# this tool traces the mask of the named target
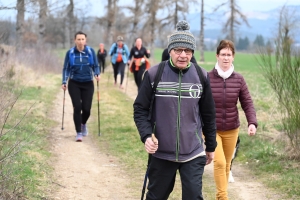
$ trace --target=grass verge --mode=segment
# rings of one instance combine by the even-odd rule
[[[3,133],[6,133],[1,136],[1,153],[5,153],[15,144],[20,142],[18,148],[14,150],[19,152],[14,156],[9,158],[2,169],[4,170],[7,176],[10,176],[10,182],[6,182],[6,195],[12,195],[12,187],[9,185],[14,182],[19,186],[13,186],[18,188],[19,192],[18,199],[45,199],[47,187],[49,184],[49,178],[51,170],[47,161],[50,156],[47,138],[51,126],[54,126],[54,122],[48,118],[48,113],[50,109],[59,85],[53,84],[52,80],[57,80],[58,77],[52,74],[44,74],[41,78],[36,78],[34,83],[24,82],[21,79],[11,84],[14,85],[14,93],[21,93],[8,118],[4,127]],[[51,84],[47,84],[50,79]],[[7,131],[13,127],[12,131]],[[31,73],[29,69],[27,72]],[[1,183],[4,188],[3,181],[2,183]],[[14,126],[18,123],[18,126]]]

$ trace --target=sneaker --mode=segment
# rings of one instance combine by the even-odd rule
[[[82,142],[82,134],[81,133],[77,133],[76,138],[76,142]]]
[[[88,134],[88,130],[86,124],[82,124],[81,127],[82,136],[87,136]]]

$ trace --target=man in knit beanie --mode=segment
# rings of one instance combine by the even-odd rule
[[[215,107],[211,91],[210,84],[206,71],[190,61],[196,47],[195,39],[189,30],[189,24],[185,21],[179,21],[176,27],[176,31],[171,34],[168,43],[168,51],[170,55],[170,59],[150,68],[145,72],[143,81],[134,103],[134,120],[145,148],[146,152],[150,155],[147,173],[149,182],[146,200],[167,200],[173,189],[176,178],[177,171],[179,171],[182,184],[182,200],[203,200],[202,191],[202,177],[205,165],[210,164],[213,159],[216,146],[216,138]],[[158,71],[162,72],[161,76],[156,78]],[[154,80],[159,80],[157,87],[153,86],[158,82]],[[203,139],[205,137],[205,148]]]
[[[195,39],[193,35],[190,31],[190,27],[188,23],[185,21],[181,21],[177,23],[176,27],[176,31],[173,33],[171,35],[168,41],[168,52],[170,52],[173,48],[184,47],[182,48],[187,48],[193,51],[194,51],[196,47],[196,43]]]

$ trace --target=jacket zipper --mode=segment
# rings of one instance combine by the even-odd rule
[[[82,56],[80,51],[80,62],[82,62]],[[82,70],[82,66],[81,64],[80,70]]]
[[[222,130],[224,130],[226,115],[226,105],[225,107],[226,102],[224,101],[226,101],[225,96],[226,98],[226,82],[224,78],[223,81],[224,79],[223,94],[223,111],[222,122],[223,120],[222,125]]]
[[[178,108],[177,125],[177,132],[176,149],[176,161],[178,161],[180,146],[180,121],[181,111],[180,113],[181,107],[181,82],[182,72],[180,69],[179,76],[179,86],[178,103]]]

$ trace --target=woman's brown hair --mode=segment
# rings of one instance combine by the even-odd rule
[[[235,54],[235,50],[234,43],[230,40],[221,40],[217,48],[216,53],[218,55],[222,49],[227,48],[231,50],[234,56]]]

